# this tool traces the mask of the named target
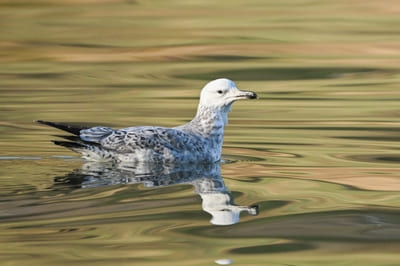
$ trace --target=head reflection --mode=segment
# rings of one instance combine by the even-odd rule
[[[258,215],[258,210],[257,206],[239,206],[235,205],[233,196],[225,185],[220,173],[220,163],[174,165],[162,164],[139,164],[134,166],[130,165],[114,165],[94,162],[84,163],[81,169],[76,170],[64,177],[58,177],[55,179],[56,185],[68,184],[81,188],[92,188],[111,185],[122,184],[143,184],[145,187],[150,188],[169,186],[180,184],[190,184],[194,186],[195,193],[199,194],[202,200],[202,206],[203,210],[212,216],[210,222],[215,225],[231,225],[239,222],[241,212],[246,212],[251,215]]]

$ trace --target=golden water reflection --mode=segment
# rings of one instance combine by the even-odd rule
[[[365,1],[320,1],[226,0],[216,1],[48,0],[0,0],[0,176],[0,258],[4,265],[27,265],[209,265],[220,260],[240,265],[396,265],[400,262],[399,197],[400,69],[400,6],[397,0]],[[239,206],[260,205],[257,217],[241,211],[240,222],[227,226],[215,226],[209,222],[211,215],[200,207],[204,201],[191,182],[165,186],[154,183],[123,184],[124,179],[99,177],[81,168],[81,161],[71,152],[52,145],[49,141],[57,131],[32,123],[36,119],[94,125],[109,125],[117,128],[145,125],[173,127],[189,121],[195,113],[200,89],[209,79],[220,78],[219,74],[231,79],[240,87],[256,91],[261,96],[257,102],[235,104],[225,134],[223,155],[236,163],[221,165],[222,183],[217,175],[197,179],[219,188],[210,195],[219,195],[224,207],[236,208],[229,200],[234,197]]]
[[[64,176],[55,178],[55,185],[51,188],[58,191],[59,187],[84,188],[94,188],[102,186],[129,184],[142,184],[147,188],[157,188],[167,186],[188,184],[194,186],[194,192],[201,197],[203,210],[212,216],[210,222],[215,225],[231,225],[239,222],[241,212],[246,212],[251,215],[258,215],[258,206],[239,206],[235,205],[233,196],[225,185],[221,176],[219,163],[195,164],[154,164],[142,162],[134,165],[111,164],[91,162],[86,162],[82,168]]]

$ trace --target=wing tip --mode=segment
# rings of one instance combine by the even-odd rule
[[[80,131],[84,129],[86,129],[89,127],[79,126],[75,126],[70,124],[55,122],[48,121],[42,120],[34,120],[34,122],[56,128],[73,134],[78,136],[79,134],[80,136]]]
[[[76,142],[62,141],[52,140],[52,142],[56,145],[62,146],[65,147],[72,149],[82,149],[86,147],[84,144]]]
[[[41,119],[37,120],[33,120],[34,123],[45,124],[49,123],[47,122],[49,121],[39,120]]]

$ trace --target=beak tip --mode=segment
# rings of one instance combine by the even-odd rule
[[[256,93],[252,92],[249,96],[249,99],[259,99],[258,95]]]

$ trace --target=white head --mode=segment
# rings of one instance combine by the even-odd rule
[[[257,99],[257,94],[253,92],[249,91],[242,91],[238,89],[233,81],[225,78],[222,78],[211,81],[205,85],[201,92],[200,99],[200,105],[206,107],[218,109],[229,110],[232,103],[237,100],[244,99]]]

